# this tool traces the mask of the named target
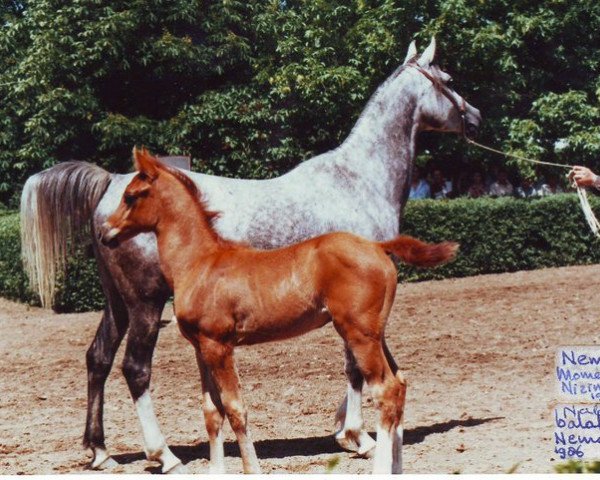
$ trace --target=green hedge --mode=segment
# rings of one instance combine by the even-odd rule
[[[424,270],[400,266],[399,277],[409,281],[469,276],[479,274],[507,272],[559,266],[600,263],[600,242],[591,233],[586,223],[576,194],[564,194],[540,199],[518,200],[510,198],[457,199],[448,201],[428,200],[409,202],[405,212],[403,232],[428,241],[454,240],[462,245],[456,261],[438,269]],[[597,215],[600,211],[600,199],[590,196],[590,202]]]
[[[433,270],[424,270],[400,266],[399,278],[404,281],[413,281],[457,277],[559,266],[600,263],[600,242],[591,234],[582,214],[577,197],[573,193],[532,200],[494,199],[458,199],[449,201],[429,200],[409,202],[406,209],[403,232],[428,241],[454,240],[460,242],[461,248],[457,260],[452,264]],[[101,309],[104,301],[90,244],[81,246],[69,263],[66,274],[60,283],[60,288],[54,309],[63,312]],[[4,214],[0,213],[0,296],[35,304],[35,297],[27,288],[27,281],[21,267],[18,214]],[[596,212],[600,213],[600,199],[594,197],[589,199]]]
[[[19,215],[14,213],[2,212],[0,215],[0,296],[29,303],[35,303],[34,295],[28,288],[28,281],[22,267],[20,252]]]

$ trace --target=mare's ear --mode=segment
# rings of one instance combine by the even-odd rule
[[[148,150],[143,147],[141,150],[134,146],[133,152],[134,166],[137,171],[144,174],[151,179],[158,177],[159,170],[158,159],[152,156]]]
[[[436,44],[435,37],[432,37],[431,41],[429,45],[420,57],[417,62],[420,66],[425,68],[430,66],[434,60],[436,49]]]
[[[416,58],[417,54],[416,42],[413,40],[410,44],[408,48],[408,49],[403,65],[405,65],[412,61]]]

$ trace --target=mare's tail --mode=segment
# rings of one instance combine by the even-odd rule
[[[401,235],[387,242],[380,242],[379,245],[388,253],[394,254],[407,264],[420,267],[434,267],[448,262],[454,259],[460,244],[453,242],[444,242],[436,244],[430,244],[408,236]]]
[[[56,292],[56,275],[64,269],[69,249],[69,242],[88,226],[93,213],[111,180],[110,174],[100,167],[84,162],[71,161],[59,164],[32,176],[25,183],[21,198],[20,218],[21,226],[21,248],[24,267],[30,281],[31,288],[39,294],[43,307],[50,307]]]

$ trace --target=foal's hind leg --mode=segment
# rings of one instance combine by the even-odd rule
[[[200,343],[201,361],[211,373],[217,386],[224,409],[230,424],[236,436],[242,458],[244,473],[261,473],[256,452],[247,427],[247,412],[240,393],[239,379],[235,365],[233,354],[233,346],[218,342],[208,337],[201,335],[199,339]]]
[[[404,406],[405,402],[405,397],[407,385],[405,377],[399,369],[384,339],[383,338],[382,343],[385,356],[392,372],[398,380],[403,386],[404,393],[401,401]],[[394,459],[396,471],[402,472],[402,462],[403,430],[403,417],[402,417],[396,430],[398,440],[395,445]]]
[[[402,465],[401,457],[402,441],[402,426],[406,387],[400,376],[394,375],[384,352],[382,341],[366,335],[361,332],[355,331],[349,333],[348,343],[356,358],[358,366],[361,370],[371,389],[375,404],[380,414],[377,430],[377,440],[375,449],[373,474],[401,473]]]
[[[386,322],[390,312],[395,294],[396,284],[395,272],[390,269],[385,279],[380,284],[372,281],[365,285],[355,281],[352,288],[348,282],[339,282],[333,285],[329,293],[329,309],[332,315],[334,326],[351,351],[356,364],[369,385],[376,405],[380,413],[375,451],[374,469],[373,473],[401,473],[402,425],[406,389],[402,379],[392,370],[397,368],[383,339]],[[379,303],[379,314],[372,313]],[[384,288],[385,294],[382,299],[381,293]]]
[[[163,473],[185,473],[185,468],[180,459],[173,454],[167,445],[154,412],[149,390],[152,358],[158,335],[161,311],[154,308],[150,305],[146,307],[139,305],[137,310],[129,311],[130,319],[130,326],[125,355],[122,369],[138,414],[142,430],[146,455],[149,460],[155,460],[161,463]]]
[[[346,450],[355,451],[360,455],[369,456],[372,450],[375,446],[375,442],[364,428],[364,424],[362,412],[362,400],[363,376],[356,364],[355,358],[347,344],[345,346],[345,371],[348,381],[346,395],[339,407],[336,414],[336,424],[340,426],[335,438],[338,444]]]

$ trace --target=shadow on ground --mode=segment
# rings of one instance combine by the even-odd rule
[[[283,458],[291,456],[315,456],[323,454],[330,454],[344,452],[336,443],[333,434],[319,437],[263,440],[254,442],[258,459],[277,458]],[[432,434],[447,432],[455,428],[466,428],[473,427],[490,422],[502,419],[505,417],[490,417],[481,419],[474,418],[455,420],[451,420],[411,429],[405,431],[404,445],[411,445],[423,442],[426,437]],[[173,453],[179,457],[185,464],[191,461],[209,458],[209,446],[206,441],[195,445],[185,446],[171,446]],[[114,455],[113,457],[119,464],[126,464],[145,459],[144,452]],[[225,442],[225,456],[239,457],[240,453],[236,442]],[[160,468],[150,467],[148,471],[155,473],[160,473]],[[376,433],[370,432],[374,438]]]

